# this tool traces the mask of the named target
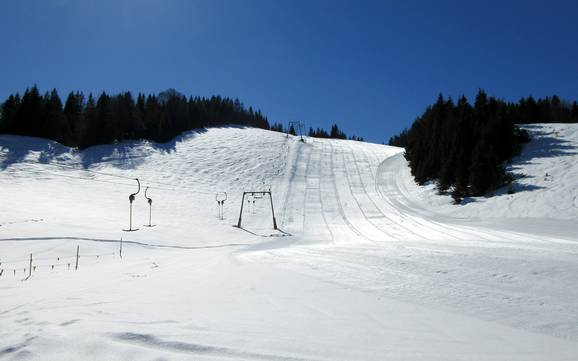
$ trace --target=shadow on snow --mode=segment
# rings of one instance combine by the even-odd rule
[[[119,169],[132,169],[142,164],[148,156],[157,152],[166,153],[171,153],[175,151],[178,143],[194,138],[199,135],[207,132],[209,128],[200,128],[191,131],[187,131],[167,142],[160,143],[144,140],[127,140],[112,144],[97,145],[80,150],[68,147],[54,141],[43,138],[4,134],[0,136],[0,170],[4,170],[14,164],[25,162],[28,157],[36,156],[35,162],[46,164],[53,162],[64,162],[68,165],[76,165],[80,168],[87,169],[96,164],[104,162]],[[229,125],[214,128],[246,128],[245,126]],[[69,162],[74,159],[77,162]]]

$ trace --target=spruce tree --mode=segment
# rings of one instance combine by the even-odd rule
[[[84,95],[79,92],[70,92],[67,97],[64,107],[64,114],[68,123],[68,127],[71,137],[76,146],[79,144],[79,139],[83,125],[83,119]]]
[[[69,124],[67,118],[63,112],[62,103],[56,89],[53,89],[50,94],[45,100],[45,109],[44,132],[45,137],[49,138],[66,145],[73,145],[74,142]]]
[[[15,134],[42,137],[44,129],[44,112],[45,112],[43,99],[40,95],[37,87],[35,85],[31,88],[26,90],[22,98],[21,105],[18,113],[17,114],[14,130]]]
[[[17,93],[16,95],[10,95],[7,100],[3,103],[0,121],[0,132],[5,133],[11,133],[15,134],[16,123],[18,120],[18,113],[21,105],[21,101],[20,97]]]

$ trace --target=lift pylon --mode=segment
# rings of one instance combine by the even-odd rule
[[[221,220],[225,219],[224,218],[224,204],[227,199],[227,193],[225,192],[219,192],[217,193],[216,194],[216,200],[218,207],[219,213],[218,218]]]
[[[236,227],[241,228],[242,222],[242,218],[243,208],[245,201],[245,196],[249,195],[253,197],[257,194],[261,196],[269,195],[272,214],[273,225],[273,229],[278,230],[275,216],[273,202],[272,197],[272,193],[269,189],[269,191],[247,191],[243,192],[239,217]]]
[[[148,225],[143,225],[146,227],[153,227],[156,226],[151,224],[152,212],[152,198],[148,197],[147,194],[149,188],[148,186],[145,190],[144,197],[146,198],[149,205],[149,221]]]
[[[140,191],[140,182],[137,177],[135,180],[136,180],[138,185],[138,189],[136,193],[133,193],[129,195],[130,210],[129,217],[129,229],[124,229],[123,231],[131,232],[133,231],[137,231],[138,229],[139,228],[133,229],[132,228],[132,204],[135,199],[135,197]]]

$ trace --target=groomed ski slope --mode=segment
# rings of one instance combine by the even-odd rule
[[[458,360],[578,360],[578,227],[577,174],[578,127],[574,125],[529,125],[535,139],[509,168],[519,176],[516,194],[500,191],[496,197],[466,200],[466,205],[452,206],[450,197],[437,195],[433,186],[419,187],[412,181],[401,149],[368,143],[307,138],[305,143],[279,133],[233,127],[190,132],[165,145],[142,142],[93,147],[81,153],[42,139],[0,135],[0,185],[3,193],[0,214],[0,291],[0,359],[15,360]],[[268,198],[257,199],[254,207],[246,202],[242,229],[236,228],[242,192],[271,187],[279,231],[273,231]],[[138,232],[122,232],[129,224],[128,194],[136,192],[136,177],[144,187],[135,199],[133,218]],[[227,192],[223,221],[218,219],[215,192]],[[148,228],[148,205],[142,193],[147,185],[153,202],[152,228]],[[30,252],[38,269],[25,281]],[[75,263],[76,246],[80,248],[79,270],[68,270],[68,263]],[[123,258],[118,257],[121,236],[123,240]]]

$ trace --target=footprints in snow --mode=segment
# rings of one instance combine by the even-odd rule
[[[509,274],[502,274],[494,273],[490,275],[491,277],[500,282],[511,281],[515,280],[514,279],[514,276]]]
[[[66,321],[59,324],[59,326],[64,327],[66,327],[79,322],[81,320],[77,319],[71,319],[73,320]]]
[[[0,349],[0,357],[1,357],[18,352],[18,353],[15,358],[17,359],[21,359],[25,357],[30,355],[30,352],[23,349],[26,347],[36,338],[38,337],[35,336],[34,336],[26,338],[23,342],[6,347],[2,349]]]
[[[27,223],[34,222],[34,223],[38,222],[42,222],[45,220],[41,218],[39,219],[28,219],[20,221],[15,221],[7,222],[3,224],[0,224],[0,226],[7,225],[23,223]]]

